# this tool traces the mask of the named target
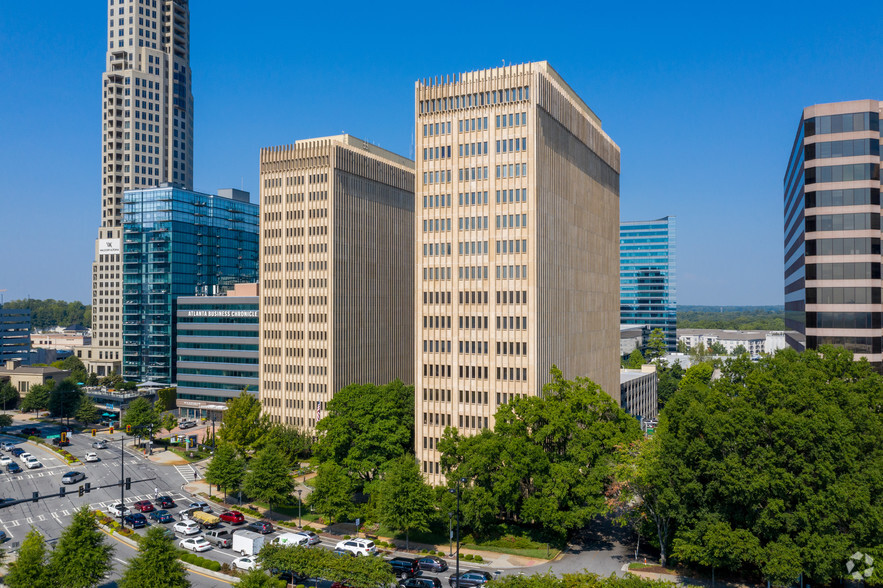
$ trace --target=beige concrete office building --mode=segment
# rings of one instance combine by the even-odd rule
[[[193,103],[189,62],[189,0],[108,0],[106,71],[102,75],[102,219],[95,246],[92,270],[92,346],[77,350],[77,354],[90,370],[102,375],[112,372],[121,373],[122,335],[122,293],[124,279],[122,265],[122,212],[124,191],[155,186],[165,182],[172,182],[192,191],[193,179]],[[157,284],[158,289],[168,288],[168,284]]]
[[[619,148],[602,130],[600,120],[546,61],[465,73],[417,82],[415,103],[417,179],[416,266],[416,453],[429,482],[443,483],[436,446],[446,425],[470,435],[493,426],[496,409],[513,398],[539,395],[554,363],[569,378],[587,375],[619,403]]]
[[[261,249],[260,311],[261,317],[260,356],[260,397],[265,411],[276,422],[312,430],[335,392],[349,383],[385,383],[396,378],[413,384],[414,355],[414,170],[412,161],[346,134],[300,141],[290,145],[262,149],[260,155]]]

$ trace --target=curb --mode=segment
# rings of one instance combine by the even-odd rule
[[[191,564],[182,560],[177,560],[180,562],[189,570],[198,573],[202,575],[211,577],[215,579],[222,580],[229,583],[236,584],[240,582],[240,577],[232,576],[213,571],[206,568],[203,568],[194,564]]]

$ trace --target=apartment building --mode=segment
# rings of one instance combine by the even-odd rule
[[[299,141],[293,144],[260,150],[261,209],[260,336],[260,398],[265,411],[276,422],[311,430],[326,413],[326,403],[345,385],[358,382],[385,383],[397,378],[410,385],[413,381],[414,359],[414,162],[347,134]]]
[[[170,182],[189,190],[193,187],[193,103],[189,62],[189,0],[108,0],[106,68],[102,75],[102,170],[101,223],[95,245],[92,273],[92,346],[84,349],[82,358],[88,369],[99,374],[122,373],[122,232],[124,191],[152,187]]]
[[[619,403],[619,187],[620,151],[602,129],[600,119],[547,62],[538,62],[419,80],[415,88],[417,206],[415,246],[416,270],[416,455],[429,482],[443,483],[437,444],[446,426],[457,427],[462,434],[474,434],[493,426],[496,409],[513,398],[540,395],[553,363],[568,377],[589,376]]]
[[[881,290],[880,157],[880,125],[881,103],[875,99],[815,105],[805,108],[800,119],[784,179],[784,279],[787,344],[798,350],[818,348],[822,344],[838,345],[852,351],[856,359],[863,357],[876,364],[883,362],[883,344]]]

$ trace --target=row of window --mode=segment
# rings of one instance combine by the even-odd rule
[[[488,279],[488,266],[462,266],[458,268],[458,279],[468,279],[477,280]]]
[[[528,278],[527,265],[503,265],[501,266],[496,266],[496,279],[524,279]]]
[[[831,328],[860,329],[881,329],[881,314],[877,312],[806,312],[806,326],[809,328]]]
[[[476,142],[464,144],[459,144],[459,156],[479,156],[488,154],[488,145],[487,140],[483,142]]]
[[[839,214],[806,216],[806,232],[812,232],[817,231],[866,230],[871,229],[876,230],[880,229],[880,213],[853,213],[851,214]]]
[[[879,354],[883,349],[883,340],[879,337],[851,337],[829,336],[812,336],[808,335],[806,338],[807,342],[807,348],[817,349],[819,346],[827,344],[832,345],[841,346],[854,353],[869,354]]]
[[[440,146],[425,148],[423,150],[423,161],[431,160],[446,159],[451,158],[451,145],[446,146]],[[462,144],[461,149],[460,155],[462,155]]]
[[[496,153],[518,152],[527,151],[526,138],[505,139],[496,141]]]
[[[423,137],[443,135],[451,133],[451,121],[441,122],[425,124],[423,126]]]
[[[452,272],[452,268],[448,267],[433,267],[428,268],[423,268],[423,280],[426,281],[451,280]]]
[[[450,218],[444,219],[423,219],[423,232],[433,232],[452,231],[452,222]]]
[[[822,239],[810,240],[806,242],[806,256],[823,255],[855,255],[868,254],[881,255],[881,242],[879,238],[834,238],[832,239]]]
[[[451,292],[437,292],[423,292],[423,304],[451,304]]]
[[[472,241],[468,242],[458,242],[458,253],[462,255],[475,255],[488,254],[488,241]]]
[[[881,289],[877,287],[833,287],[831,288],[808,288],[806,291],[806,304],[881,304]]]
[[[819,134],[828,134],[846,132],[865,131],[869,130],[879,132],[879,114],[876,112],[862,112],[846,114],[814,117],[804,121],[804,133],[807,137]]]
[[[452,254],[452,245],[449,243],[431,243],[427,244],[423,244],[423,257],[448,256]]]
[[[423,340],[423,351],[427,352],[444,353],[452,351],[452,345],[450,341],[438,340]]]
[[[805,160],[845,157],[862,156],[880,156],[879,139],[855,139],[851,140],[836,141],[810,144],[805,146]]]
[[[423,316],[423,328],[451,328],[452,320],[450,316]]]
[[[855,164],[807,168],[805,172],[805,184],[824,183],[847,181],[880,180],[879,164],[862,163],[864,164]]]
[[[807,208],[835,206],[870,205],[868,204],[880,205],[880,192],[879,188],[857,188],[855,189],[827,190],[823,190],[812,192],[806,192],[805,197],[805,205]]]
[[[450,207],[452,200],[451,195],[440,194],[442,195],[431,195],[423,197],[423,208],[429,208]]]
[[[856,279],[881,279],[881,264],[878,262],[849,262],[847,263],[811,264],[806,264],[806,280]]]
[[[488,91],[419,101],[420,113],[441,112],[451,110],[495,104],[504,104],[529,100],[529,87],[525,86],[508,89]]]
[[[429,172],[423,172],[423,185],[430,184],[450,183],[452,180],[452,174],[451,170],[439,170],[441,171]]]
[[[451,401],[451,391],[449,390],[430,389],[424,388],[423,391],[423,401]],[[425,424],[425,418],[424,421]]]
[[[522,239],[520,240],[496,240],[496,253],[500,254],[513,253],[527,253],[527,239]]]
[[[488,170],[488,166],[482,167],[462,168],[458,169],[458,177],[459,181],[468,181],[485,180],[489,179]]]

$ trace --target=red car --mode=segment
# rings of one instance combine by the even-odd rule
[[[244,516],[240,512],[236,511],[226,511],[219,515],[219,518],[223,521],[233,524],[240,524],[245,522]]]
[[[143,513],[147,513],[155,511],[153,504],[148,500],[144,500],[133,503],[133,509],[137,510]]]

